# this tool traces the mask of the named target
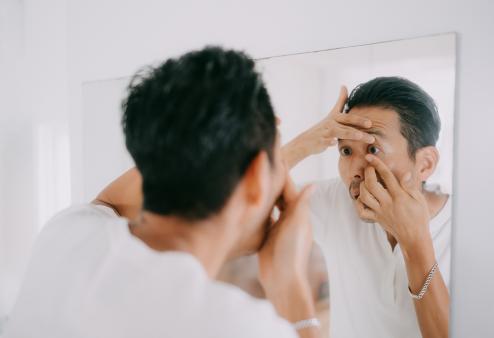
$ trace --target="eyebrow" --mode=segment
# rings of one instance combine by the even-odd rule
[[[376,137],[384,139],[388,138],[386,136],[381,130],[373,128],[368,128],[370,129],[361,129],[361,131],[363,131],[368,134],[378,136]],[[340,139],[338,139],[338,142],[344,141],[346,140]]]

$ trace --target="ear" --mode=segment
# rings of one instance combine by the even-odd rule
[[[436,147],[432,146],[428,146],[417,150],[415,157],[415,161],[418,175],[418,179],[422,182],[425,182],[434,172],[436,168],[439,161],[439,153]]]
[[[246,171],[242,180],[243,189],[247,203],[252,206],[253,205],[258,206],[262,204],[264,199],[265,199],[270,188],[270,165],[268,156],[265,151],[261,151],[250,163]]]

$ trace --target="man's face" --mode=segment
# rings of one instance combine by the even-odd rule
[[[394,110],[377,107],[357,107],[350,110],[349,114],[355,114],[372,120],[372,128],[364,130],[375,137],[375,142],[370,145],[366,143],[358,141],[338,140],[338,146],[340,155],[339,162],[339,170],[340,176],[347,187],[348,187],[351,198],[355,201],[358,197],[360,193],[360,184],[364,178],[364,172],[369,163],[365,159],[365,155],[370,153],[379,157],[388,166],[395,176],[399,179],[409,172],[415,175],[415,163],[410,157],[408,151],[408,143],[400,131],[401,127],[398,114]]]

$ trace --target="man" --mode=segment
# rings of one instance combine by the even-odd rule
[[[308,204],[310,187],[298,193],[294,191],[282,162],[274,115],[269,96],[252,60],[242,53],[214,48],[208,48],[168,61],[133,80],[123,107],[123,127],[127,147],[138,168],[123,176],[102,193],[94,203],[70,208],[53,218],[39,236],[23,286],[5,332],[6,337],[289,337],[318,337],[319,332],[306,274],[307,264],[312,236]],[[236,288],[213,280],[220,268],[228,259],[259,251],[260,280],[270,302],[255,300]],[[275,224],[268,222],[274,203],[282,196],[281,217]],[[132,203],[113,203],[112,198],[127,198],[126,180],[133,183]],[[118,217],[118,212],[131,218],[138,214],[136,221]],[[142,198],[135,200],[142,184]]]
[[[338,121],[344,115],[368,119],[366,127],[361,129],[374,137],[374,142],[338,139],[340,178],[317,183],[317,188],[311,199],[311,207],[315,238],[324,252],[329,273],[330,289],[331,337],[416,337],[448,337],[449,294],[451,215],[450,198],[441,192],[429,190],[425,183],[435,170],[439,157],[436,147],[440,126],[437,109],[431,97],[415,84],[405,79],[393,77],[375,78],[356,87],[347,99],[346,89],[342,89],[338,105],[324,120],[300,135],[284,147],[283,152],[287,165],[291,168],[307,156],[321,152],[336,142],[335,130],[342,127]]]
[[[401,78],[377,78],[357,87],[347,100],[347,93],[343,87],[338,102],[328,117],[283,147],[283,156],[288,166],[293,167],[307,156],[321,152],[337,142],[341,156],[339,164],[340,178],[318,183],[311,202],[312,217],[315,228],[314,236],[324,253],[330,277],[330,320],[331,337],[447,337],[449,297],[447,287],[449,281],[451,214],[450,200],[447,195],[428,190],[425,182],[434,171],[439,155],[435,146],[441,125],[433,99],[416,85]],[[114,206],[120,213],[134,217],[139,202],[140,179],[135,170],[130,170],[101,193],[98,199]],[[419,294],[423,288],[421,299],[414,300],[409,293]],[[424,288],[426,279],[432,271],[430,285]],[[431,271],[437,260],[439,268]]]

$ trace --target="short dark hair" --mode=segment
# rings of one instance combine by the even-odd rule
[[[163,215],[173,215],[192,220],[203,219],[220,211],[244,174],[250,163],[261,151],[265,151],[272,164],[276,130],[275,116],[268,93],[260,75],[255,69],[254,61],[242,52],[214,47],[207,47],[201,50],[190,52],[178,58],[170,59],[161,65],[146,72],[135,75],[128,88],[128,97],[122,102],[123,114],[122,123],[127,148],[142,176],[143,184],[143,209]]]
[[[408,140],[408,150],[410,158],[415,158],[416,151],[421,148],[428,146],[435,146],[438,140],[441,124],[436,105],[432,97],[416,84],[406,79],[398,77],[378,77],[367,82],[358,85],[351,93],[347,102],[346,113],[355,107],[379,107],[391,109],[398,113],[401,127],[401,134]]]

